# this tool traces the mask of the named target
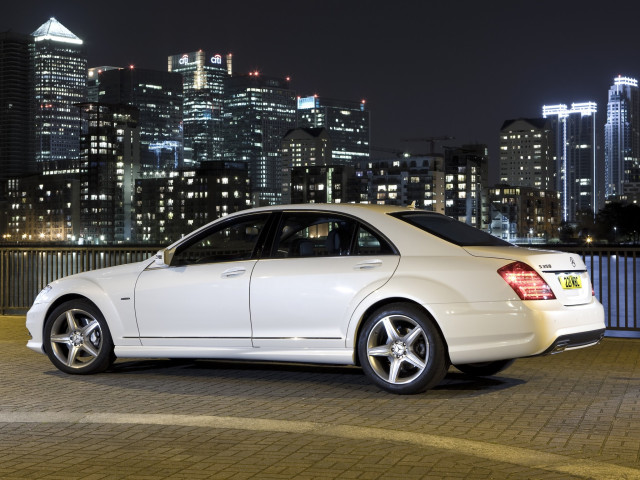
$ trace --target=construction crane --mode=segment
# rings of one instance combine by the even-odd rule
[[[409,138],[401,139],[405,142],[426,142],[430,144],[430,154],[434,154],[435,146],[436,142],[440,142],[450,140],[454,140],[456,137],[446,136],[437,136],[433,137]]]

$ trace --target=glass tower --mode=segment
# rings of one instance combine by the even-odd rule
[[[570,110],[565,104],[549,106],[543,106],[543,116],[551,120],[556,139],[556,190],[560,192],[561,210],[561,217],[564,222],[576,222],[577,212],[597,212],[596,139],[596,120],[597,104],[593,102],[572,103]]]
[[[73,105],[86,101],[87,90],[86,86],[87,62],[83,46],[83,41],[52,17],[33,33],[34,43],[34,81],[36,106],[35,117],[36,160],[42,167],[47,168],[46,162],[61,160],[78,160],[81,123],[78,108]]]
[[[370,113],[367,109],[364,101],[360,102],[322,98],[315,95],[308,97],[298,98],[297,107],[297,121],[298,127],[307,128],[314,128],[323,127],[327,129],[332,143],[332,164],[356,166],[362,161],[369,159],[370,152],[369,148],[370,140]]]
[[[229,77],[225,83],[225,159],[247,162],[253,195],[252,203],[256,206],[262,204],[277,204],[281,202],[282,179],[281,162],[281,143],[284,136],[290,129],[294,128],[296,119],[295,94],[290,88],[288,79],[263,76],[258,72],[252,72],[248,74]]]
[[[222,159],[222,135],[224,80],[229,74],[228,69],[231,59],[229,55],[226,62],[221,54],[211,54],[200,50],[196,52],[177,55],[168,56],[168,71],[179,73],[183,76],[183,120],[184,160],[185,166],[196,165],[202,162]]]
[[[640,98],[637,79],[618,76],[609,90],[607,110],[607,121],[605,125],[605,197],[617,196],[623,194],[623,185],[628,182],[640,181],[640,138]]]

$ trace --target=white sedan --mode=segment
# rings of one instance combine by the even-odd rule
[[[223,217],[193,232],[146,261],[73,275],[53,282],[39,294],[27,315],[28,348],[47,355],[55,366],[66,373],[85,374],[107,370],[116,357],[205,358],[361,365],[368,377],[381,388],[401,395],[419,392],[439,384],[451,364],[469,375],[492,375],[509,366],[516,358],[548,354],[598,344],[605,330],[603,306],[595,299],[586,266],[578,255],[517,247],[449,217],[409,207],[311,204],[258,208]]]

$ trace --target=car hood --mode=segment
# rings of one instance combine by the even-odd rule
[[[585,304],[591,302],[593,296],[590,277],[585,264],[579,254],[555,251],[534,249],[512,246],[503,247],[499,246],[465,246],[464,249],[470,254],[476,257],[503,259],[507,261],[522,261],[537,271],[552,289],[557,299],[567,306]],[[563,288],[563,280],[568,275],[579,276],[581,283],[581,288]]]

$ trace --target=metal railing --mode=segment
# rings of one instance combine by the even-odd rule
[[[157,252],[158,247],[143,247],[15,247],[0,247],[0,314],[11,313],[25,313],[33,302],[38,292],[49,283],[59,278],[81,272],[145,260]]]
[[[0,247],[0,314],[26,312],[37,294],[45,285],[58,278],[80,272],[145,260],[156,253],[159,247],[147,247],[26,247],[22,248]],[[640,319],[637,314],[640,309],[640,295],[638,290],[640,279],[640,247],[594,247],[544,246],[536,245],[535,248],[546,248],[565,251],[580,255],[587,265],[597,298],[604,304],[608,331],[632,331],[640,335]]]

